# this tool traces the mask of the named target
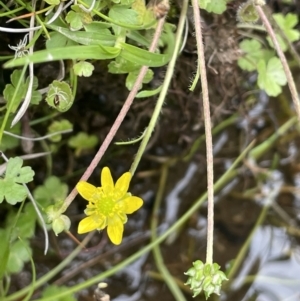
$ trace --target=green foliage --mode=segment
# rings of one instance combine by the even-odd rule
[[[82,150],[90,149],[96,146],[98,142],[98,140],[97,136],[93,135],[89,135],[84,132],[80,132],[75,136],[71,137],[68,141],[68,144],[70,147],[75,149],[75,153],[77,157],[78,156],[81,154]]]
[[[70,219],[66,215],[62,215],[63,212],[65,212],[66,208],[63,201],[66,197],[68,192],[68,186],[60,181],[60,179],[54,176],[50,176],[50,177],[46,179],[43,185],[37,187],[34,191],[34,196],[38,203],[43,206],[45,214],[46,214],[48,223],[51,223],[53,231],[57,235],[63,231],[69,230],[71,223]]]
[[[130,0],[96,0],[94,7],[88,12],[82,9],[81,4],[87,8],[92,4],[93,0],[80,1],[66,10],[62,10],[58,18],[51,24],[46,24],[59,9],[58,5],[64,0],[46,0],[41,12],[36,12],[37,26],[42,25],[41,30],[34,31],[33,40],[24,49],[23,55],[5,62],[5,67],[17,67],[30,64],[45,63],[49,66],[55,61],[64,61],[65,72],[50,74],[51,78],[39,83],[36,77],[33,78],[33,91],[30,103],[40,106],[31,106],[22,126],[22,130],[32,126],[41,125],[41,134],[38,127],[30,128],[36,137],[41,136],[46,127],[50,133],[72,128],[73,124],[66,119],[61,119],[61,114],[69,110],[76,98],[76,90],[81,85],[79,77],[91,77],[95,67],[101,67],[101,73],[125,74],[124,86],[131,91],[142,66],[150,66],[139,89],[143,89],[143,85],[151,82],[154,76],[153,68],[165,69],[173,54],[175,42],[175,32],[177,24],[166,23],[157,48],[153,53],[148,51],[158,21],[150,7],[160,1]],[[5,218],[1,224],[0,235],[0,279],[7,277],[12,273],[19,273],[32,255],[29,242],[34,235],[37,218],[36,212],[32,203],[17,204],[25,199],[28,193],[23,184],[32,181],[34,173],[30,167],[22,167],[23,160],[17,157],[8,160],[6,171],[0,179],[0,204]],[[274,52],[263,39],[269,39],[259,32],[260,43],[255,38],[256,30],[250,32],[254,38],[241,41],[240,48],[244,55],[238,59],[238,65],[245,71],[258,73],[257,86],[271,96],[277,96],[286,82],[282,66]],[[52,174],[52,168],[58,165],[48,153],[45,166],[39,167],[39,181],[44,180],[43,186],[32,183],[28,186],[34,189],[33,194],[56,235],[70,229],[71,219],[65,214],[67,206],[65,201],[69,190],[68,185]],[[76,176],[84,158],[79,158],[79,168],[74,155],[79,156],[88,149],[90,155],[99,142],[98,136],[88,134],[90,122],[88,118],[76,124],[76,128],[83,126],[82,131],[68,139],[58,135],[37,143],[33,151],[47,151],[64,149],[71,157],[62,160],[70,160],[64,178]],[[190,286],[195,296],[204,291],[206,299],[213,293],[219,294],[222,282],[227,278],[217,264],[204,264],[197,260],[186,274],[190,277],[187,282]],[[29,73],[24,67],[24,72],[16,69],[11,73],[11,83],[6,85],[3,93],[5,101],[1,110],[5,111],[10,106],[10,113],[17,112],[27,92],[30,80]],[[275,14],[274,18],[290,42],[299,41],[298,16],[294,14]],[[48,285],[41,297],[62,301],[72,301],[76,299],[68,293],[68,288]],[[200,7],[210,13],[221,14],[226,11],[228,0],[198,0]],[[240,9],[238,17],[242,22],[255,22],[258,17],[250,0]],[[1,151],[9,149],[12,154],[23,150],[16,147],[20,144],[18,139],[5,135],[1,141]],[[18,9],[34,11],[29,1],[16,1],[15,11],[9,11],[4,5],[1,9],[4,17],[8,12],[13,17],[19,15]],[[6,120],[1,116],[0,122],[7,132],[21,134],[21,122],[11,130],[9,126],[13,118],[12,114]],[[149,89],[138,92],[137,98],[150,97],[161,92],[163,86],[153,89],[157,86],[155,82]],[[179,8],[170,1],[172,8],[167,22],[178,18]],[[105,108],[99,107],[99,112],[109,119],[111,115]],[[29,25],[28,19],[22,19],[14,28]],[[281,46],[285,51],[288,47],[281,37],[277,35]],[[69,117],[75,124],[77,115],[68,112],[65,116]],[[45,102],[40,103],[42,96],[38,89],[46,93]],[[48,88],[44,88],[55,78],[60,78],[51,83]],[[0,287],[0,299],[5,295]],[[33,280],[32,290],[38,289]],[[27,298],[18,295],[14,300]],[[32,55],[27,49],[33,45]],[[54,10],[46,16],[46,11]],[[122,181],[115,185],[121,187]],[[187,55],[185,51],[178,55]],[[57,6],[52,8],[46,4]],[[58,294],[65,295],[58,298]],[[108,101],[114,102],[114,98]]]
[[[131,90],[136,80],[139,73],[139,70],[137,70],[129,73],[126,79],[126,87],[129,89],[127,90]],[[148,69],[146,75],[143,80],[143,83],[148,83],[152,80],[154,72],[150,69]],[[140,89],[142,88],[142,84],[139,88]]]
[[[59,287],[54,285],[50,285],[46,287],[42,294],[42,297],[46,298],[47,297],[52,297],[52,301],[75,301],[77,300],[74,296],[70,294],[66,294],[65,296],[57,298],[58,297],[53,297],[61,293],[70,291],[69,290],[69,288],[64,286],[59,286]]]
[[[273,14],[273,17],[278,25],[281,29],[288,40],[291,43],[296,41],[300,39],[300,30],[293,28],[298,24],[299,20],[298,15],[292,13],[288,13],[285,17],[282,13],[276,13],[278,14]],[[280,34],[277,33],[276,36],[280,46],[283,51],[286,51],[288,48],[288,46]],[[269,43],[273,48],[273,44],[270,38],[271,37],[266,37]]]
[[[5,223],[6,229],[0,229],[0,238],[2,245],[0,253],[0,258],[1,262],[0,267],[0,280],[4,274],[8,275],[21,272],[23,268],[25,263],[30,259],[32,255],[32,251],[29,244],[29,239],[34,236],[36,223],[37,219],[35,209],[31,203],[27,203],[24,208],[22,212],[16,212],[12,206],[6,217]]]
[[[56,5],[60,4],[60,0],[46,0],[44,1],[50,5]]]
[[[48,130],[48,134],[54,133],[65,130],[72,129],[73,129],[73,125],[68,121],[69,120],[63,119],[59,121],[54,121],[49,125]],[[60,135],[56,135],[49,138],[52,142],[57,142],[61,141],[62,137],[61,133]]]
[[[18,240],[13,243],[12,244],[10,248],[10,252],[6,268],[6,272],[9,274],[15,273],[19,273],[23,268],[25,262],[26,263],[31,258],[32,254],[31,250],[29,247],[29,242],[27,241],[22,241]]]
[[[218,14],[222,14],[226,9],[227,0],[198,0],[200,8],[204,9],[208,12]]]
[[[50,85],[47,95],[46,100],[46,101],[50,107],[54,108],[61,112],[65,112],[65,111],[69,110],[73,103],[74,99],[72,92],[72,91],[69,84],[63,81],[62,82],[55,80]]]
[[[54,176],[51,176],[45,180],[44,184],[39,186],[35,189],[33,193],[34,197],[42,206],[46,207],[50,205],[50,204],[54,202],[55,203],[57,202],[65,199],[67,195],[68,191],[68,186],[64,183],[61,182],[60,179]]]
[[[77,63],[73,65],[73,67],[75,75],[80,76],[89,77],[91,76],[94,69],[94,66],[90,63],[85,61],[81,61]]]
[[[1,151],[5,151],[9,149],[13,149],[17,147],[20,143],[20,140],[17,138],[4,134],[4,135],[1,141]],[[21,129],[21,125],[22,124],[18,123],[12,129],[10,126],[13,119],[14,118],[13,115],[10,115],[4,129],[5,130],[12,134],[20,135]],[[4,116],[0,117],[0,124],[2,124],[4,120]]]
[[[20,237],[23,239],[28,239],[34,236],[35,226],[35,225],[37,218],[35,210],[32,204],[31,203],[27,203],[22,213],[23,214],[18,215],[18,213],[14,211],[10,212],[6,221],[6,222],[8,229],[11,225],[11,221],[17,220],[17,221],[10,235],[11,240],[13,241]]]
[[[22,184],[30,182],[33,180],[34,173],[30,166],[22,167],[23,163],[22,159],[18,157],[14,158],[10,158],[7,164],[6,170],[4,178],[0,178],[0,203],[2,203],[5,197],[7,202],[13,205],[24,200],[27,195],[27,190]]]
[[[262,44],[256,40],[252,39],[253,40],[247,39],[240,43],[240,48],[245,53],[238,61],[238,65],[243,69],[249,71],[258,71],[258,76],[257,83],[260,89],[263,89],[270,96],[277,96],[282,92],[281,86],[285,86],[287,82],[283,67],[279,59],[275,56],[273,52],[267,49],[263,48]]]
[[[7,102],[7,105],[10,105],[10,103],[14,94],[19,80],[22,73],[22,70],[14,70],[10,78],[11,78],[11,84],[7,84],[3,92],[4,97]],[[18,107],[19,107],[20,103],[24,98],[28,89],[29,82],[29,78],[28,76],[26,80],[22,79],[21,85],[18,91],[14,100],[14,102],[11,108],[11,113],[17,112],[16,111]],[[40,102],[42,98],[40,93],[34,90],[36,90],[38,86],[38,81],[36,77],[34,77],[33,88],[31,100],[31,103],[36,105]]]
[[[257,70],[257,66],[259,61],[262,60],[266,61],[270,59],[270,58],[274,56],[274,52],[266,49],[262,47],[262,45],[259,41],[252,39],[244,39],[239,45],[241,50],[243,51],[244,55],[238,59],[238,64],[241,69],[248,71],[252,71]]]
[[[118,22],[120,22],[135,25],[139,25],[138,13],[134,10],[127,7],[129,6],[121,5],[114,5],[109,11],[109,17],[114,20],[118,20]]]
[[[282,91],[281,86],[284,86],[287,82],[287,80],[281,63],[279,59],[275,57],[274,57],[269,60],[270,61],[265,62],[264,60],[260,60],[257,67],[258,69],[258,85],[261,89],[265,90],[268,95],[273,96],[278,96],[281,92]]]
[[[77,31],[83,28],[84,25],[92,22],[92,18],[90,14],[83,11],[79,6],[80,5],[73,5],[72,7],[71,5],[72,11],[68,12],[68,13],[65,19],[68,24],[70,25],[70,29],[73,31]]]

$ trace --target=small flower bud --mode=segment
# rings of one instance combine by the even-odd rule
[[[253,0],[248,0],[248,1],[242,4],[239,8],[237,12],[237,18],[239,22],[244,23],[255,23],[259,20],[259,16],[254,5]]]
[[[68,231],[70,227],[71,223],[69,218],[65,215],[61,215],[61,216],[55,219],[52,224],[52,228],[55,233],[56,236],[60,233],[64,231]]]
[[[199,260],[193,263],[193,267],[188,270],[185,274],[189,276],[188,281],[184,284],[190,285],[190,289],[194,292],[193,298],[199,294],[203,291],[205,295],[206,299],[213,293],[218,294],[219,296],[221,288],[222,281],[227,280],[226,276],[223,272],[219,270],[220,266],[217,263],[209,264],[210,263],[204,264]]]

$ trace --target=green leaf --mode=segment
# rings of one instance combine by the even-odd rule
[[[60,0],[45,0],[46,3],[50,5],[59,5],[60,4]]]
[[[88,24],[92,22],[92,18],[90,14],[88,13],[87,13],[80,8],[79,5],[71,5],[72,11],[69,11],[65,19],[68,24],[70,24],[70,28],[72,31],[76,31],[81,30],[84,24]]]
[[[10,103],[18,83],[20,77],[22,73],[22,70],[14,70],[14,71],[11,75],[11,84],[7,84],[4,89],[3,94],[4,97],[7,102],[8,107]],[[11,112],[14,113],[17,109],[18,108],[20,103],[25,96],[26,92],[26,90],[25,81],[23,77],[19,90],[17,92],[16,97],[15,97],[13,106],[11,108]]]
[[[34,77],[33,80],[32,93],[30,103],[34,105],[38,105],[42,99],[42,96],[40,92],[38,91],[36,91],[38,87],[38,81],[37,77]],[[26,82],[27,88],[29,85],[29,77],[27,77]]]
[[[14,71],[11,76],[11,84],[7,84],[3,92],[4,97],[7,102],[7,105],[9,105],[14,93],[18,83],[20,77],[22,73],[22,70],[14,70]],[[11,110],[12,113],[16,112],[21,102],[25,97],[29,84],[29,78],[28,76],[25,82],[23,78],[20,86],[20,88],[17,92],[15,100]],[[34,77],[31,102],[33,104],[37,104],[41,101],[42,97],[40,93],[38,91],[34,91],[38,86],[38,81],[36,77]]]
[[[46,179],[43,185],[39,186],[34,190],[33,194],[35,199],[45,207],[49,206],[52,202],[57,202],[65,199],[67,195],[68,191],[68,185],[64,183],[61,182],[60,179],[54,176],[50,176],[50,177]]]
[[[101,32],[102,34],[111,35],[112,35],[109,29],[110,27],[111,29],[111,24],[105,22],[97,21],[93,21],[92,23],[88,24],[87,23],[84,27],[87,33],[88,32],[98,33]]]
[[[16,59],[10,61],[5,64],[5,68],[9,68],[19,66],[30,63],[30,62],[35,63],[49,62],[57,60],[67,60],[65,59],[76,60],[94,59],[98,60],[107,59],[112,59],[118,56],[121,50],[118,48],[105,46],[95,45],[89,46],[76,46],[57,48],[47,50],[37,51],[31,55]]]
[[[129,5],[133,4],[136,0],[121,0],[121,4],[124,5]]]
[[[73,65],[73,68],[75,75],[79,76],[90,77],[92,75],[94,68],[94,66],[90,63],[85,61],[81,61]]]
[[[51,124],[48,128],[48,134],[49,134],[65,130],[72,129],[73,129],[73,125],[67,120],[65,119],[63,119],[59,121],[55,121],[51,123]],[[56,135],[49,138],[49,140],[53,142],[57,142],[61,141],[62,135],[60,134],[58,135]]]
[[[210,12],[217,14],[221,14],[225,11],[227,7],[226,4],[227,4],[226,0],[198,0],[200,8],[204,9],[209,12],[212,13]]]
[[[51,300],[54,301],[75,301],[77,300],[73,295],[69,294],[70,295],[65,295],[62,297],[57,298],[53,296],[55,296],[61,293],[68,292],[69,290],[69,288],[64,286],[59,286],[59,287],[54,285],[50,285],[46,287],[42,294],[43,299],[44,298],[51,297]]]
[[[133,31],[128,31],[126,34],[128,38],[134,41],[139,45],[144,46],[148,48],[149,48],[151,42],[150,37],[147,37],[143,35],[138,31],[131,30]]]
[[[139,73],[139,70],[136,71],[132,72],[131,71],[128,75],[126,79],[126,86],[128,90],[131,90],[134,84],[135,83]],[[153,74],[154,74],[152,70],[150,69],[148,69],[146,75],[143,80],[143,83],[149,83],[153,78]],[[142,84],[139,88],[140,89],[142,88]]]
[[[50,39],[47,39],[46,44],[46,49],[53,49],[57,48],[68,47],[73,46],[78,44],[59,32],[54,31],[52,32],[50,32]]]
[[[299,30],[295,29],[292,29],[298,24],[299,20],[298,15],[291,13],[289,13],[285,16],[279,13],[280,14],[273,14],[273,16],[275,20],[281,29],[282,29],[289,40],[291,42],[293,42],[299,40],[300,36],[300,34]]]
[[[74,98],[70,86],[67,82],[54,80],[49,86],[49,89],[45,100],[49,106],[61,112],[65,112],[70,109],[74,101]]]
[[[23,268],[25,262],[29,261],[30,257],[32,256],[32,252],[28,241],[17,241],[12,244],[7,265],[7,272],[10,273],[20,273]]]
[[[159,86],[159,87],[153,90],[144,90],[139,92],[136,96],[136,98],[145,98],[150,97],[156,95],[161,92],[162,86]]]
[[[133,10],[138,14],[137,19],[139,23],[143,23],[145,18],[145,14],[147,14],[149,12],[146,5],[145,0],[133,0],[132,2],[132,6],[131,6]],[[125,4],[124,2],[121,4]]]
[[[238,59],[238,64],[241,69],[249,71],[253,71],[257,69],[257,63],[262,59],[266,61],[270,59],[273,55],[273,52],[262,48],[262,47],[261,43],[256,40],[252,39],[244,39],[239,45],[241,50],[246,54],[242,57]]]
[[[89,135],[84,132],[80,132],[75,136],[71,137],[68,142],[68,145],[73,148],[75,148],[75,152],[76,156],[79,156],[82,150],[85,149],[90,149],[96,146],[98,142],[98,140],[97,136],[93,135]]]
[[[157,67],[163,66],[167,64],[170,58],[168,55],[162,54],[152,53],[146,50],[124,43],[120,43],[122,48],[122,50],[120,53],[120,57],[121,57],[131,62],[138,64],[142,66]]]
[[[92,31],[86,32],[88,31],[79,31],[75,32],[65,28],[53,25],[49,25],[48,27],[54,30],[61,36],[63,35],[64,39],[67,41],[69,39],[80,44],[85,45],[97,45],[110,46],[114,46],[116,39],[117,38],[113,35],[111,33],[108,29],[102,29],[96,32]],[[57,46],[55,47],[65,46],[63,45],[59,45],[57,41]],[[59,43],[67,43],[62,41],[59,41]],[[86,26],[86,28],[92,28],[94,27],[90,27]],[[49,49],[48,46],[47,49]]]
[[[22,167],[23,163],[23,160],[19,157],[13,157],[15,158],[10,158],[8,161],[6,170],[5,179],[11,179],[15,182],[20,183],[27,183],[32,181],[33,180],[34,172],[31,167],[27,166],[26,167]]]
[[[119,56],[114,61],[110,62],[108,66],[108,70],[110,73],[117,74],[124,74],[138,70],[142,67],[138,64],[134,62],[129,61]]]
[[[7,135],[4,132],[4,136],[2,137],[1,144],[1,151],[4,151],[8,149],[12,149],[17,147],[20,143],[20,139]],[[20,122],[16,124],[13,128],[10,128],[11,123],[14,117],[13,115],[10,115],[6,124],[4,130],[9,132],[10,133],[20,135],[21,133],[21,124]],[[4,119],[4,116],[3,116],[1,117],[0,118],[0,123],[1,125]]]
[[[125,23],[132,25],[136,25],[141,24],[139,21],[138,14],[135,10],[131,9],[126,6],[122,5],[113,5],[109,12],[109,17],[114,20],[117,20],[118,22]]]
[[[27,183],[33,180],[34,173],[31,167],[22,167],[23,161],[20,157],[9,158],[7,165],[4,179],[0,177],[0,204],[5,198],[8,203],[13,205],[24,200],[27,196],[27,192],[26,188],[22,185],[16,183]]]
[[[259,88],[265,90],[268,95],[271,96],[278,96],[281,92],[282,91],[281,86],[284,86],[287,82],[287,80],[284,72],[283,67],[280,61],[277,57],[272,57],[267,63],[263,60],[260,60],[257,67],[258,69],[258,84]]]
[[[26,188],[22,185],[16,183],[11,179],[0,179],[0,203],[5,199],[9,204],[14,205],[18,202],[20,202],[24,200],[27,196],[27,192]]]
[[[207,6],[211,1],[212,0],[198,0],[198,1],[200,8],[201,8],[205,9]]]
[[[273,14],[273,17],[278,25],[282,30],[290,42],[292,42],[296,41],[300,39],[300,34],[299,30],[293,28],[298,24],[299,19],[297,15],[296,14],[288,13],[285,17],[283,14],[279,13],[277,14]],[[283,38],[278,34],[276,34],[279,44],[282,50],[285,51],[288,49],[288,45],[284,42]],[[269,37],[267,38],[269,43],[274,48],[273,43]]]
[[[36,212],[32,204],[33,203],[27,203],[25,207],[23,212],[20,214],[15,227],[11,235],[11,239],[12,241],[16,239],[17,237],[21,237],[22,239],[26,238],[30,238],[34,236],[37,217]],[[11,220],[15,220],[15,219],[18,214],[19,213],[16,213],[11,216],[9,221],[6,221],[8,224],[9,227]]]

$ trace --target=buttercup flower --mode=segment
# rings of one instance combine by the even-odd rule
[[[107,227],[108,236],[113,243],[117,245],[121,243],[124,229],[124,225],[127,221],[127,214],[131,214],[137,210],[142,206],[143,202],[141,198],[133,196],[126,190],[128,190],[131,178],[131,173],[129,172],[124,173],[117,181],[115,185],[112,178],[111,173],[108,167],[103,167],[101,174],[101,187],[96,187],[84,181],[81,181],[75,186],[81,196],[89,202],[85,211],[84,211],[87,217],[80,221],[78,228],[78,233],[80,234],[92,231],[96,229],[101,230]]]

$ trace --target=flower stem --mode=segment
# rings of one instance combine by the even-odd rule
[[[207,222],[207,240],[206,263],[213,263],[213,241],[214,219],[214,192],[213,185],[214,181],[213,168],[213,153],[212,138],[211,127],[210,108],[209,101],[208,86],[206,72],[204,51],[202,39],[202,34],[199,5],[197,0],[192,0],[193,11],[194,17],[196,37],[198,58],[201,78],[201,82],[203,99],[203,108],[205,129],[206,145],[207,174],[208,205]]]

